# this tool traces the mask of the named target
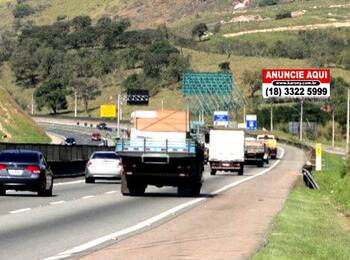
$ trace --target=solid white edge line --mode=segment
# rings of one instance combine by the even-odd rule
[[[59,201],[56,201],[48,203],[51,205],[55,205],[65,203],[65,201],[63,200]]]
[[[87,199],[95,197],[94,195],[86,195],[88,196],[83,196],[82,199]]]
[[[105,194],[113,194],[117,192],[116,190],[112,190],[112,191],[105,192]]]
[[[208,199],[209,198],[197,198],[187,202],[174,207],[155,216],[141,222],[130,227],[96,239],[91,241],[75,247],[71,249],[58,254],[58,255],[46,258],[43,260],[53,260],[65,258],[72,256],[72,255],[92,248],[96,246],[111,240],[115,240],[119,237],[142,229],[148,227],[165,218],[175,214],[179,211],[191,206]],[[216,195],[228,189],[255,178],[265,174],[277,166],[280,162],[280,160],[277,160],[272,166],[257,174],[243,179],[225,186],[221,188],[210,193],[210,195]],[[283,148],[279,148],[282,152],[278,159],[279,159],[283,158],[285,151]]]
[[[23,212],[31,210],[31,208],[25,208],[21,209],[8,212],[11,214],[14,214]]]
[[[54,183],[54,186],[70,185],[75,184],[86,182],[83,180],[76,180],[78,181],[63,182],[58,183]]]

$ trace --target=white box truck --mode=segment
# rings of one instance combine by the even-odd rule
[[[244,130],[211,130],[210,133],[209,158],[210,167],[211,171],[211,175],[215,175],[217,171],[237,171],[239,175],[243,175],[244,169],[245,143],[245,134]]]

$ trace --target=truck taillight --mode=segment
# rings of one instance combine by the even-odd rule
[[[1,164],[0,165],[0,171],[5,170],[6,170],[7,167],[5,165]]]
[[[40,171],[40,167],[34,165],[30,165],[25,168],[25,169],[33,174],[40,174],[41,170]]]

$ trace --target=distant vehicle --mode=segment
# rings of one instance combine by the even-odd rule
[[[93,133],[92,132],[91,139],[93,141],[101,141],[101,134],[97,132]]]
[[[71,137],[67,137],[69,138],[66,138],[64,144],[68,146],[71,146],[76,145],[76,141],[75,138]]]
[[[245,150],[244,143],[245,134],[243,130],[228,130],[210,130],[210,141],[209,156],[209,160],[211,171],[211,175],[215,175],[217,171],[237,171],[239,175],[243,175],[244,169],[244,154]]]
[[[98,124],[97,125],[96,127],[98,128],[96,129],[105,130],[108,128],[106,123],[102,122]]]
[[[93,152],[87,164],[85,172],[85,183],[94,183],[96,179],[120,179],[123,171],[123,167],[121,158],[114,152],[103,151]]]
[[[263,167],[265,163],[269,163],[269,157],[267,148],[264,142],[260,140],[257,140],[253,137],[246,137],[245,140],[245,160],[246,164],[251,162],[255,164],[259,167]]]
[[[46,162],[45,158],[41,152],[26,150],[5,150],[0,152],[0,196],[6,195],[6,190],[27,191],[37,191],[39,196],[52,196],[53,182],[53,174]]]
[[[274,138],[276,137],[273,135],[258,135],[257,138],[257,140],[260,140],[264,142],[268,150],[269,156],[272,159],[276,159],[277,155],[277,144],[278,138]]]

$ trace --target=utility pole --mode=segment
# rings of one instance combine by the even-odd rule
[[[273,107],[271,103],[270,112],[270,130],[272,133],[273,129]]]
[[[244,103],[243,108],[243,120],[245,126],[246,123],[246,107]]]
[[[335,143],[335,108],[333,105],[332,110],[332,146],[334,149]]]
[[[31,102],[32,100],[31,104],[32,102],[31,107],[31,114],[34,115],[34,91],[32,94],[32,99]]]
[[[301,100],[300,115],[300,141],[304,140],[303,139],[303,100]]]
[[[348,155],[349,151],[349,125],[350,121],[349,123],[350,111],[350,89],[348,88],[347,105],[347,122],[346,139],[346,152]]]
[[[77,117],[77,100],[78,94],[77,96],[77,92],[75,89],[74,94],[74,117]]]
[[[117,99],[117,137],[120,138],[120,94],[118,94]]]

